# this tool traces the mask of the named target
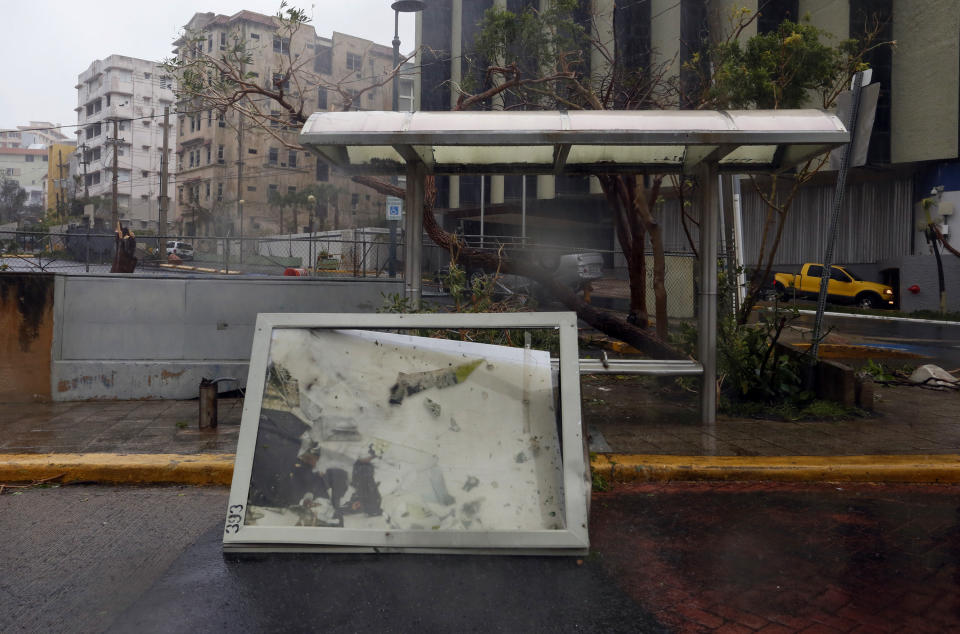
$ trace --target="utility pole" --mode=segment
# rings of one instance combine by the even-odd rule
[[[242,111],[237,110],[238,115],[237,174],[237,213],[239,220],[239,252],[238,261],[242,264],[244,247],[243,242],[243,174],[244,152],[243,144],[244,124],[244,117]],[[246,27],[242,24],[241,29],[242,41],[247,41],[247,36]],[[240,65],[240,76],[243,77],[245,72],[245,65],[241,60]]]
[[[65,216],[64,212],[66,204],[66,189],[64,185],[63,171],[65,166],[62,159],[62,150],[58,150],[58,169],[59,173],[57,197],[57,202],[58,222],[63,222],[62,217]]]
[[[164,110],[160,182],[159,191],[158,243],[157,241],[158,255],[161,256],[164,254],[163,247],[163,242],[167,229],[167,217],[169,200],[167,191],[168,185],[168,168],[169,122],[169,106],[165,106]]]
[[[243,205],[242,201],[243,197],[243,135],[244,119],[243,114],[238,112],[238,135],[237,182],[237,213],[239,220],[240,256],[242,262],[243,244]]]
[[[87,168],[88,162],[86,158],[86,153],[87,147],[85,143],[79,146],[79,153],[80,159],[79,163],[83,166],[84,197],[87,201],[89,198],[89,186],[87,178]]]
[[[119,222],[118,197],[118,151],[119,147],[118,126],[118,119],[113,119],[113,138],[109,140],[113,143],[114,153],[114,157],[112,171],[112,205],[111,228],[115,230]]]

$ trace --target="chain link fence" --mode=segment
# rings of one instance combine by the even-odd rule
[[[387,228],[359,228],[346,230],[263,237],[218,237],[137,235],[137,273],[156,274],[182,273],[193,274],[352,277],[403,277],[403,240],[399,231],[393,237]],[[113,233],[90,231],[81,227],[62,232],[0,231],[0,267],[7,270],[70,273],[109,273],[114,254],[115,237]],[[571,247],[537,243],[511,236],[461,236],[466,244],[495,252],[502,248],[507,252],[522,249],[547,268],[556,267],[563,257],[578,253],[598,254],[603,260],[603,277],[592,282],[592,295],[600,305],[621,310],[629,309],[630,285],[625,262],[620,251],[580,250]],[[668,317],[688,320],[696,315],[697,259],[691,253],[667,253],[665,279]],[[425,294],[442,294],[452,255],[433,244],[425,237],[423,245],[423,289]],[[648,313],[654,314],[653,257],[648,255],[645,281]],[[510,287],[515,281],[508,279],[505,284]],[[391,252],[397,254],[391,266]],[[516,286],[530,286],[521,282]]]

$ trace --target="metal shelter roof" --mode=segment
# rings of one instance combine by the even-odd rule
[[[300,143],[349,171],[384,174],[405,173],[407,164],[421,162],[428,173],[534,173],[689,172],[703,161],[715,162],[720,170],[739,173],[780,171],[849,141],[849,134],[840,120],[827,112],[808,110],[696,111],[528,111],[400,112],[380,111],[320,112],[312,115],[301,130]]]

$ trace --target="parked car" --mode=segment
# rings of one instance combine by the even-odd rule
[[[830,279],[828,283],[828,301],[839,304],[853,304],[863,308],[894,308],[894,290],[888,285],[863,280],[842,266],[832,266]],[[774,279],[774,291],[780,298],[803,298],[816,299],[819,293],[823,269],[821,264],[805,263],[798,274],[776,273]]]
[[[194,249],[192,245],[188,243],[180,241],[168,241],[166,244],[166,256],[175,255],[182,260],[193,260],[194,256]]]

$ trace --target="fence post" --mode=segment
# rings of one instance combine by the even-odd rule
[[[224,274],[229,274],[229,238],[224,236],[224,245],[223,268]]]
[[[90,234],[88,229],[86,234],[85,245],[85,258],[84,256],[85,264],[85,271],[89,274],[90,246]]]

